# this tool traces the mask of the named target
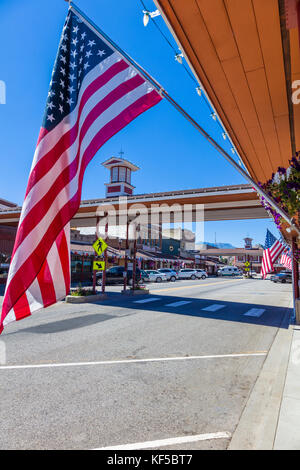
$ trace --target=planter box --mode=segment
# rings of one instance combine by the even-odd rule
[[[84,296],[74,296],[70,295],[66,296],[66,300],[64,300],[68,303],[72,303],[76,304],[81,303],[89,303],[101,300],[104,300],[108,298],[107,294],[101,294],[103,293],[100,294]]]
[[[132,296],[139,295],[145,295],[149,294],[150,291],[147,289],[140,290],[136,290],[132,291],[133,290],[129,289],[125,291],[122,291],[121,294],[124,295]]]

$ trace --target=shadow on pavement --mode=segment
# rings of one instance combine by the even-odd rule
[[[293,311],[293,309],[285,307],[278,307],[262,304],[256,304],[237,302],[231,302],[207,298],[199,298],[172,296],[162,296],[150,294],[151,299],[158,299],[147,303],[139,303],[136,301],[147,299],[147,295],[144,296],[126,297],[118,293],[109,293],[108,299],[94,303],[99,305],[118,306],[138,311],[142,310],[152,312],[164,312],[168,314],[191,316],[201,318],[215,319],[227,321],[253,324],[284,328],[288,328]],[[259,317],[244,315],[251,309],[264,309],[263,314]],[[202,309],[216,304],[224,305],[223,308],[215,312],[202,310]],[[181,306],[166,306],[170,303],[181,302],[189,302]]]
[[[57,333],[80,328],[85,326],[89,326],[105,321],[109,320],[116,317],[114,315],[110,315],[102,314],[103,315],[95,314],[88,314],[83,316],[67,319],[62,320],[27,328],[22,330],[22,332],[35,333],[40,334],[44,334]]]
[[[97,324],[105,321],[139,313],[141,311],[146,311],[156,313],[163,313],[176,316],[180,315],[201,318],[267,326],[288,329],[293,312],[293,309],[284,307],[278,307],[262,304],[256,304],[237,302],[231,302],[207,298],[199,298],[172,296],[160,296],[155,294],[134,296],[125,296],[117,292],[109,292],[106,300],[84,304],[86,308],[86,315],[78,311],[81,315],[72,318],[72,316],[77,314],[77,306],[82,308],[82,304],[68,304],[70,311],[70,318],[65,318],[61,320],[42,324],[18,330],[24,332],[42,334],[57,333],[76,329]],[[103,308],[97,313],[94,312],[98,305],[102,307],[110,307],[128,309],[127,315],[113,314],[103,313]],[[264,311],[262,315],[258,317],[244,315],[251,309],[263,309]],[[215,304],[224,306],[215,312],[202,310],[205,308]],[[169,304],[177,302],[188,302],[181,306],[167,306]],[[156,299],[148,303],[141,303],[138,301],[149,299]],[[93,312],[89,313],[89,305],[93,305]],[[149,314],[149,322],[152,318]]]

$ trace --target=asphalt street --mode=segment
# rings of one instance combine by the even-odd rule
[[[0,339],[0,345],[6,352],[6,361],[0,367],[1,406],[0,449],[91,449],[139,443],[139,447],[177,449],[225,449],[228,445],[278,329],[287,327],[291,303],[291,285],[274,285],[271,281],[215,278],[205,280],[183,281],[150,285],[150,295],[124,298],[117,294],[121,286],[109,287],[110,297],[102,303],[74,305],[62,302],[19,322],[6,327]]]

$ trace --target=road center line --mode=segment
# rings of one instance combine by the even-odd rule
[[[152,448],[168,446],[207,440],[218,439],[228,439],[231,437],[231,433],[227,432],[217,432],[215,433],[211,433],[194,435],[178,437],[159,440],[142,442],[123,445],[119,445],[99,448],[93,450],[139,450],[148,448]]]
[[[160,362],[174,361],[193,360],[209,359],[228,358],[256,356],[265,356],[267,353],[267,351],[259,351],[257,352],[252,352],[231,354],[215,355],[190,356],[170,357],[163,357],[140,359],[109,360],[105,361],[62,363],[31,364],[23,365],[0,366],[0,370],[7,370],[30,369],[48,368],[71,367],[77,367],[90,366],[105,365],[126,364],[137,363]]]

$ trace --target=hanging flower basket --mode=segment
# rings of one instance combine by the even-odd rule
[[[261,188],[287,213],[292,220],[294,224],[300,227],[299,221],[300,207],[300,154],[298,151],[295,156],[290,161],[290,166],[286,169],[280,166],[275,174],[273,174],[271,179],[264,184],[258,183]],[[287,223],[267,201],[263,196],[259,196],[263,206],[269,213],[273,217],[274,221],[278,228],[287,233],[286,230],[289,227]]]

